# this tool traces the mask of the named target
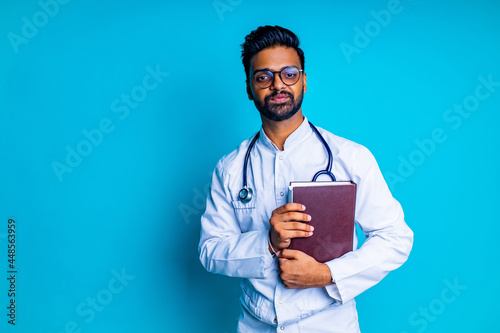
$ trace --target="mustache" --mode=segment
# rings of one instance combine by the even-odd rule
[[[272,98],[280,94],[285,94],[289,96],[292,102],[294,101],[294,95],[287,91],[276,91],[272,93],[265,97],[265,102],[269,102],[271,99]]]

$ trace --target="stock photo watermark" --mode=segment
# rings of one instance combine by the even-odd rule
[[[349,43],[342,41],[339,46],[348,64],[352,63],[352,58],[354,54],[358,54],[370,44],[372,40],[379,36],[383,30],[385,28],[390,24],[394,16],[400,14],[404,8],[399,0],[389,0],[386,5],[386,9],[382,9],[377,11],[371,9],[370,14],[372,19],[365,24],[363,28],[356,26],[353,29],[355,33],[352,43]],[[409,1],[413,0],[406,0]]]
[[[181,215],[185,223],[188,224],[191,222],[191,218],[195,217],[197,221],[201,215],[204,211],[206,207],[206,200],[210,186],[209,182],[205,184],[202,191],[196,187],[192,189],[193,197],[189,204],[183,203],[179,204],[178,208]]]
[[[66,155],[63,162],[55,161],[51,163],[52,168],[59,182],[63,182],[65,174],[73,172],[83,161],[85,157],[88,157],[96,148],[102,144],[106,135],[112,133],[116,128],[116,122],[107,117],[101,119],[96,127],[91,129],[84,129],[80,132],[84,138],[79,141],[76,145],[72,146],[68,145],[65,147]],[[121,121],[125,120],[130,114],[131,110],[135,109],[147,98],[149,93],[157,88],[170,73],[164,72],[160,69],[160,65],[158,63],[155,68],[148,66],[145,69],[147,73],[143,78],[141,83],[133,87],[129,93],[123,93],[120,97],[113,100],[110,106],[111,111],[116,114]]]
[[[83,323],[74,321],[68,321],[64,326],[63,330],[57,333],[81,333],[84,326],[89,324],[95,320],[97,314],[103,311],[108,306],[109,306],[118,294],[122,293],[129,283],[135,279],[135,275],[129,275],[123,267],[121,271],[111,270],[112,278],[108,281],[107,285],[96,293],[95,296],[90,296],[86,298],[86,300],[77,305],[75,312],[83,321]]]
[[[212,3],[213,7],[219,18],[221,22],[224,20],[224,16],[226,12],[233,12],[235,8],[236,7],[240,5],[243,1],[244,0],[214,0]]]
[[[10,217],[7,222],[7,257],[8,267],[6,272],[8,284],[7,297],[8,297],[7,314],[7,320],[8,324],[12,325],[16,325],[16,307],[19,305],[16,303],[17,281],[17,277],[18,269],[16,259],[16,220]]]
[[[422,306],[416,311],[409,315],[408,320],[409,325],[415,328],[416,332],[421,333],[425,332],[431,323],[436,322],[449,306],[457,300],[460,295],[467,289],[467,285],[464,285],[459,282],[457,276],[451,281],[447,279],[443,281],[444,286],[441,290],[440,294],[429,302],[426,306]],[[407,331],[403,331],[399,333],[411,333]]]
[[[427,138],[414,140],[415,148],[408,155],[398,155],[398,163],[397,172],[388,171],[383,174],[392,190],[397,184],[404,183],[408,177],[414,174],[417,168],[425,163],[428,158],[437,151],[439,145],[445,142],[449,136],[446,129],[442,127],[435,127]],[[476,86],[473,93],[465,97],[461,103],[454,103],[451,108],[446,109],[442,116],[443,121],[455,132],[460,129],[465,119],[470,118],[479,108],[481,103],[490,98],[500,86],[500,81],[494,81],[492,73],[487,76],[478,76],[479,83]]]
[[[44,28],[50,21],[53,18],[58,14],[62,5],[68,4],[71,0],[41,0],[37,2],[41,10],[36,11],[30,18],[23,16],[21,19],[22,25],[18,34],[12,31],[6,34],[14,53],[18,54],[20,45],[26,44],[35,37],[36,37],[40,29]]]

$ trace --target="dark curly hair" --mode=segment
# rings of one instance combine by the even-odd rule
[[[299,46],[300,42],[298,37],[294,33],[287,29],[277,26],[271,26],[267,25],[265,26],[260,26],[245,37],[245,42],[241,44],[242,50],[242,59],[247,79],[249,76],[250,66],[250,62],[253,56],[264,49],[276,46],[280,46],[289,47],[295,49],[300,59],[301,64],[303,71],[305,66],[304,52]]]

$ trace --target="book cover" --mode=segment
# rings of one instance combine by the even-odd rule
[[[291,245],[291,249],[299,250],[313,257],[319,262],[325,262],[340,257],[346,253],[353,250],[353,238],[355,227],[354,221],[356,194],[356,184],[351,181],[341,181],[337,182],[329,181],[318,181],[314,182],[291,182],[289,189],[289,202],[294,202],[302,204],[306,206],[305,212],[311,216],[310,224],[315,228],[312,236],[303,238],[293,238]]]

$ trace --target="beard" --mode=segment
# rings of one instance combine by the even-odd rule
[[[300,110],[303,99],[303,92],[300,93],[295,102],[294,96],[290,92],[284,91],[276,91],[271,94],[265,97],[263,104],[254,99],[254,103],[261,115],[270,120],[277,121],[282,121],[286,120],[290,118],[294,115]],[[282,103],[270,103],[271,98],[279,94],[287,94],[289,98],[286,102]]]

